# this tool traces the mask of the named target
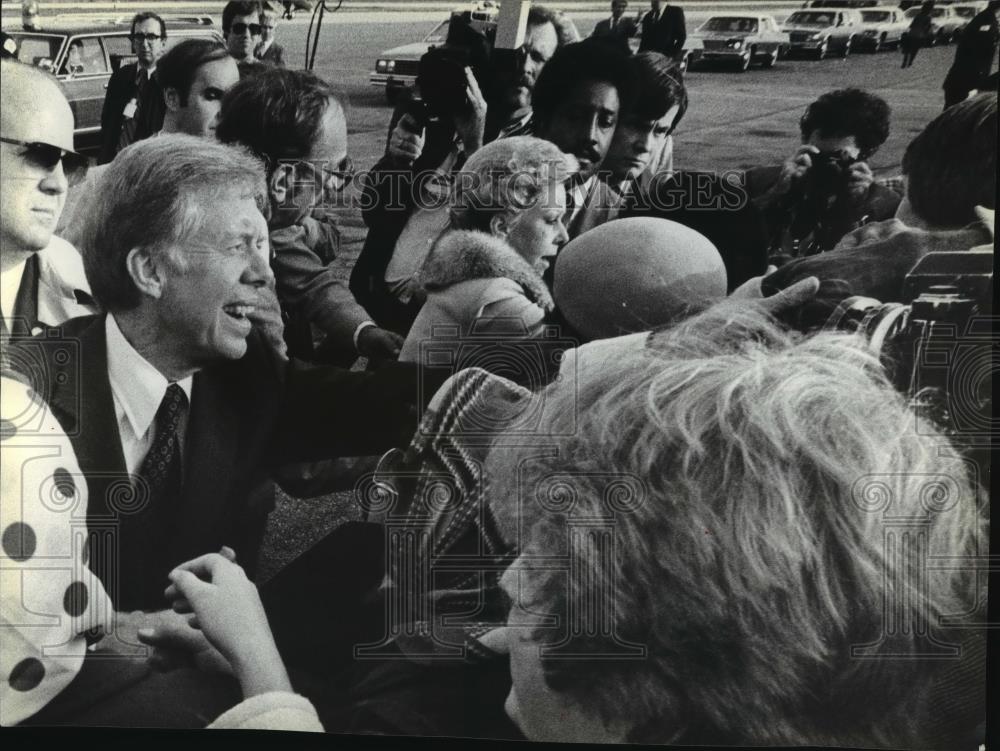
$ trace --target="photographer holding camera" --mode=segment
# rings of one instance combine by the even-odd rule
[[[475,151],[497,138],[532,133],[532,96],[537,75],[567,37],[559,16],[537,5],[529,10],[524,42],[510,66],[499,66],[493,54],[490,24],[479,28],[463,18],[454,16],[446,44],[430,51],[421,61],[418,82],[419,96],[409,96],[397,106],[389,127],[385,154],[364,178],[362,215],[369,230],[361,253],[352,272],[350,287],[357,300],[369,310],[379,324],[405,335],[423,303],[413,279],[430,248],[448,224],[446,205],[452,176]]]
[[[888,104],[877,96],[858,89],[845,89],[827,93],[809,105],[800,122],[802,146],[780,166],[760,167],[749,170],[746,176],[747,188],[753,202],[762,214],[768,239],[768,253],[772,263],[780,264],[794,257],[805,256],[832,249],[844,235],[866,223],[888,219],[894,215],[901,199],[897,193],[876,183],[871,169],[866,162],[888,138],[890,110]]]

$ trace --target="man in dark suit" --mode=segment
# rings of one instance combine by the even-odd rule
[[[254,55],[259,61],[280,67],[285,67],[284,50],[282,46],[275,41],[275,31],[278,20],[278,12],[269,2],[265,2],[262,6],[260,17],[261,33],[261,40],[255,49]]]
[[[99,160],[102,164],[111,161],[117,152],[134,142],[150,136],[161,128],[165,111],[163,92],[155,76],[156,64],[164,49],[166,30],[163,20],[156,13],[144,12],[136,15],[132,20],[130,37],[133,51],[138,57],[138,62],[123,66],[114,73],[109,81],[101,118],[101,149]]]
[[[659,0],[651,0],[651,9],[644,16],[641,23],[641,38],[639,51],[655,51],[676,59],[683,49],[686,38],[686,31],[684,14],[681,8]]]
[[[266,199],[263,168],[241,150],[196,137],[171,134],[149,139],[122,153],[104,173],[79,241],[92,290],[107,315],[72,320],[63,326],[61,341],[72,340],[70,360],[59,360],[48,347],[35,346],[50,373],[62,374],[36,386],[71,439],[89,490],[88,516],[90,560],[118,610],[161,610],[167,573],[180,562],[227,545],[252,570],[268,513],[274,499],[269,470],[288,460],[307,461],[345,454],[370,455],[407,442],[416,426],[417,376],[415,369],[393,364],[367,374],[331,368],[307,368],[286,362],[260,335],[255,320],[271,283],[267,224],[257,206]]]
[[[611,17],[600,21],[596,25],[591,36],[616,43],[623,51],[630,52],[629,39],[637,33],[637,24],[635,19],[625,16],[628,4],[627,0],[614,0],[611,4]]]

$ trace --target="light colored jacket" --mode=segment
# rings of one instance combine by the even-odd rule
[[[399,360],[406,362],[421,362],[434,350],[434,364],[442,365],[445,357],[457,358],[462,345],[473,337],[481,337],[475,341],[486,342],[497,339],[518,339],[532,334],[542,323],[546,313],[554,308],[551,296],[538,272],[504,240],[482,232],[470,231],[453,231],[443,235],[431,251],[420,277],[427,294],[427,300],[417,317],[404,343]]]

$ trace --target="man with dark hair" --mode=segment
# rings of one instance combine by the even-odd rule
[[[252,0],[230,0],[223,9],[222,18],[222,28],[230,54],[239,62],[255,60],[254,51],[260,42],[262,32],[260,20],[261,12],[261,7],[259,3]]]
[[[995,222],[997,151],[997,96],[985,92],[945,110],[909,144],[902,162],[907,192],[893,219],[861,227],[843,238],[833,252],[790,262],[765,281],[771,290],[783,289],[807,276],[816,276],[824,283],[817,298],[815,310],[800,326],[820,325],[844,298],[854,295],[873,297],[884,302],[911,302],[903,297],[905,277],[926,253],[978,250],[992,251]]]
[[[397,357],[403,338],[376,325],[329,265],[339,248],[339,234],[334,226],[313,217],[311,212],[339,194],[353,176],[348,152],[344,109],[330,85],[310,72],[273,68],[235,85],[224,99],[216,133],[220,141],[244,146],[266,161],[270,204],[269,231],[278,296],[289,319],[285,332],[290,355],[311,360],[321,355],[314,350],[310,325],[314,325],[324,333],[323,354],[349,364],[360,354],[378,361]]]
[[[687,110],[688,98],[681,71],[675,62],[656,52],[643,52],[629,59],[629,66],[635,86],[631,100],[625,103],[620,120],[602,167],[609,183],[624,195],[642,189],[652,176],[663,171],[668,172],[672,156],[671,134],[677,126]]]
[[[498,75],[488,102],[469,68],[465,107],[457,116],[426,128],[407,112],[407,102],[398,106],[390,123],[385,154],[366,175],[363,185],[365,199],[362,214],[368,230],[364,246],[351,274],[350,288],[358,300],[371,312],[379,324],[405,335],[423,303],[410,280],[422,264],[429,248],[445,228],[448,216],[440,198],[447,195],[452,175],[477,148],[500,137],[533,133],[533,92],[540,72],[565,39],[573,38],[572,28],[561,17],[540,5],[530,7],[518,68]],[[418,180],[418,176],[435,174],[435,178]]]
[[[120,67],[109,80],[101,117],[101,134],[102,142],[99,163],[108,163],[119,150],[158,131],[162,125],[164,114],[163,93],[155,73],[158,59],[162,55],[167,34],[164,20],[154,12],[141,12],[132,19],[130,37],[133,52],[137,55],[138,62]]]
[[[901,198],[897,193],[876,183],[867,161],[888,138],[891,109],[882,98],[859,89],[849,88],[827,93],[808,106],[800,122],[802,145],[783,165],[750,169],[745,178],[750,197],[761,212],[767,228],[769,253],[775,261],[832,249],[845,234],[867,222],[884,220],[893,217]]]
[[[639,51],[655,51],[676,59],[682,51],[686,40],[686,30],[684,13],[680,7],[672,6],[665,0],[651,0],[651,9],[643,17],[641,23],[641,37]]]
[[[589,39],[560,49],[548,64],[536,84],[534,115],[536,135],[552,142],[565,152],[575,155],[581,166],[574,186],[567,189],[569,207],[565,222],[570,238],[615,217],[621,201],[620,195],[597,177],[617,127],[622,103],[631,101],[633,88],[627,55],[596,40]]]
[[[213,138],[223,95],[239,78],[236,64],[224,45],[214,40],[202,39],[187,39],[178,43],[157,62],[157,78],[162,89],[166,112],[159,133],[184,133],[195,136]],[[78,240],[82,217],[88,210],[89,198],[106,166],[102,165],[89,171],[84,181],[70,190],[57,232],[73,244]]]
[[[946,108],[964,100],[972,90],[983,86],[990,73],[1000,37],[1000,27],[997,16],[1000,11],[1000,0],[991,0],[986,8],[969,21],[962,31],[958,41],[954,61],[943,83]]]
[[[628,5],[627,0],[612,0],[611,7],[611,16],[598,22],[590,37],[603,39],[618,45],[623,51],[630,52],[629,40],[637,33],[637,25],[635,19],[625,15]]]

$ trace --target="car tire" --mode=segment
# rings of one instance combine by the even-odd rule
[[[776,47],[770,55],[765,58],[763,62],[763,66],[765,69],[769,69],[773,68],[776,64],[780,57],[780,48]]]

